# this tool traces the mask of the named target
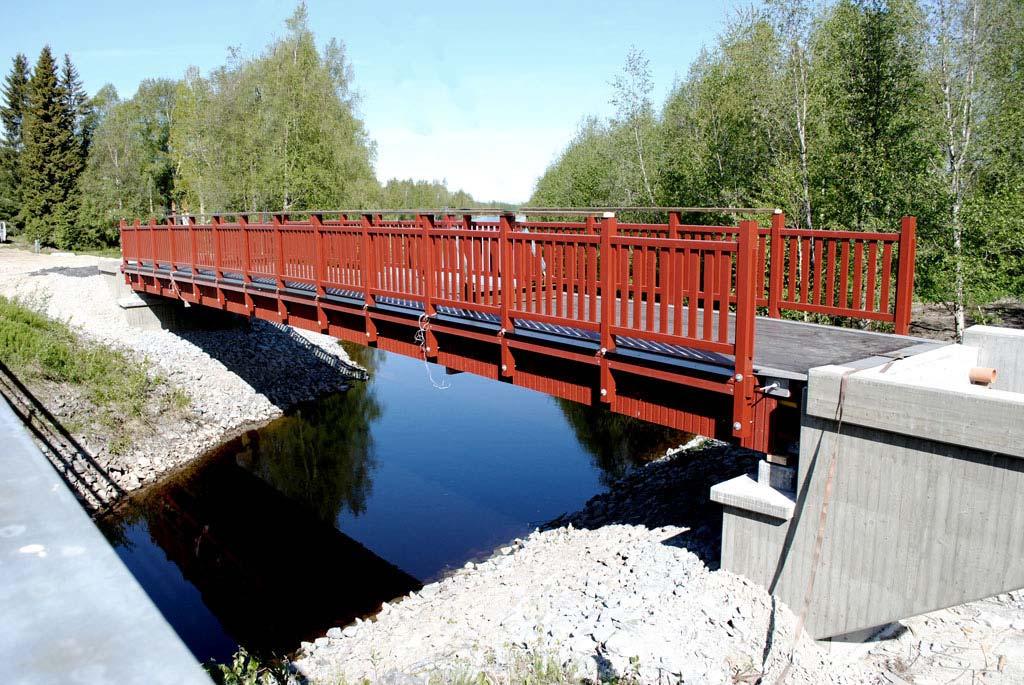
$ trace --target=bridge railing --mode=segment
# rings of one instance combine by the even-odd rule
[[[468,214],[416,215],[384,218],[381,214],[340,213],[330,220],[317,213],[302,221],[262,214],[213,216],[208,224],[197,224],[191,216],[185,223],[124,226],[122,238],[125,253],[164,265],[195,267],[198,272],[243,275],[246,282],[254,279],[309,287],[362,290],[367,282],[371,293],[422,299],[429,284],[437,303],[468,307],[491,313],[499,310],[500,221]],[[896,333],[908,333],[913,284],[915,220],[905,217],[899,233],[788,229],[781,211],[774,214],[770,227],[758,227],[754,261],[755,303],[774,318],[791,311],[893,323]],[[543,319],[568,313],[583,327],[597,327],[598,315],[593,299],[601,289],[597,268],[602,219],[591,215],[572,221],[509,218],[509,231],[514,248],[509,257],[515,265],[512,310]],[[665,289],[661,273],[681,275],[695,258],[686,256],[682,267],[672,270],[676,256],[659,255],[649,243],[635,243],[614,252],[625,267],[633,309],[617,313],[632,327],[650,328],[656,302],[688,292],[692,282],[677,283],[675,291]],[[666,224],[617,222],[616,238],[736,242],[741,230],[735,226],[683,225],[679,212],[672,211]],[[427,255],[417,243],[429,215],[434,273],[429,280],[422,274]],[[703,298],[704,260],[701,256],[696,298]],[[371,275],[364,267],[363,252],[375,266]],[[637,294],[637,282],[654,288]],[[734,288],[729,295],[729,304],[736,305]],[[712,278],[718,297],[723,286]],[[522,251],[527,243],[534,263]],[[660,333],[669,324],[658,319]],[[553,298],[555,288],[563,295]]]

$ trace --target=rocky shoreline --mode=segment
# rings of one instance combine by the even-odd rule
[[[756,467],[756,454],[715,441],[698,439],[624,476],[573,513],[563,515],[527,537],[499,547],[489,559],[473,563],[416,593],[385,603],[373,619],[333,628],[314,642],[306,642],[291,665],[296,681],[312,683],[363,682],[399,684],[450,682],[774,683],[790,659],[795,621],[793,611],[744,578],[718,569],[722,511],[707,498],[710,484]],[[794,685],[825,683],[887,684],[966,682],[1011,683],[1024,681],[1024,592],[1015,592],[912,618],[891,625],[864,643],[817,643],[804,634],[796,644],[794,665],[785,682]]]

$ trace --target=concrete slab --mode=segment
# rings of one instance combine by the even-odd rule
[[[968,346],[950,345],[905,359],[850,373],[851,366],[825,366],[811,370],[805,411],[808,415],[826,419],[836,419],[843,383],[842,422],[911,436],[927,436],[935,441],[1024,458],[1024,394],[973,385],[968,380],[968,370],[978,363],[978,349]]]
[[[715,485],[711,488],[710,495],[711,500],[724,505],[760,514],[784,521],[790,520],[793,516],[795,508],[795,499],[792,495],[760,483],[749,475],[743,475]]]
[[[153,683],[210,685],[209,678],[111,548],[52,467],[30,439],[8,405],[0,399],[0,438],[5,446],[0,452],[0,608],[0,682],[45,685],[71,683]]]

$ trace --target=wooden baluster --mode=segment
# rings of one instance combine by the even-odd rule
[[[190,246],[191,267],[190,268],[193,279],[198,273],[198,252],[197,239],[195,233],[195,227],[196,223],[194,215],[189,215],[187,218],[188,233]]]
[[[173,274],[177,269],[177,265],[175,249],[174,218],[169,216],[165,221],[166,229],[168,236],[170,259],[170,270]]]
[[[221,235],[219,229],[221,219],[217,216],[211,216],[210,222],[212,235],[214,263],[214,268],[215,280],[220,281],[222,278],[222,264]]]
[[[237,216],[240,229],[243,247],[243,268],[242,279],[244,283],[251,283],[251,271],[252,267],[251,262],[251,255],[250,236],[247,217],[241,214]]]
[[[154,231],[155,223],[155,219],[150,219],[148,226],[148,232],[150,239],[151,270],[155,273],[157,266],[157,255]],[[141,222],[137,220],[137,226],[141,227]]]
[[[895,333],[902,335],[908,335],[911,315],[914,283],[914,266],[916,251],[916,218],[912,216],[904,216],[901,223],[896,291],[896,306],[894,315]]]

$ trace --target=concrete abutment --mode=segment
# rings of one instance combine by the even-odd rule
[[[759,479],[743,476],[712,487],[712,499],[723,504],[722,567],[762,584],[798,613],[803,605],[811,573],[830,463],[835,460],[827,518],[807,618],[807,630],[815,639],[848,634],[904,618],[1024,587],[1024,405],[1024,331],[974,327],[963,345],[951,345],[896,361],[876,359],[810,370],[801,424],[800,451],[793,488],[763,464]],[[980,365],[998,367],[1000,382],[990,388],[969,384],[968,369]]]

